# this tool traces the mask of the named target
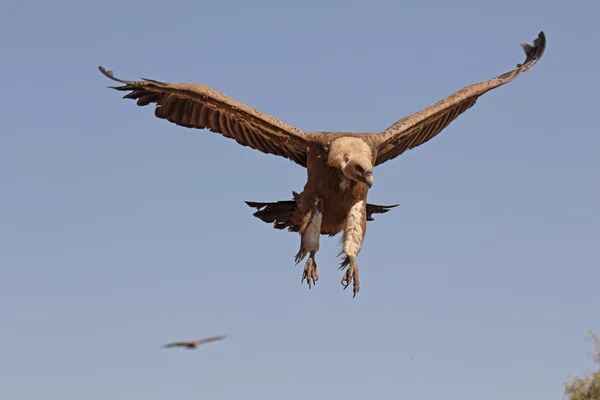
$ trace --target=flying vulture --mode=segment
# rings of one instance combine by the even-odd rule
[[[202,339],[194,341],[181,341],[169,343],[163,346],[164,348],[179,347],[184,347],[188,349],[196,349],[199,345],[225,339],[227,337],[224,335],[218,335],[220,336],[215,336]]]
[[[306,279],[309,286],[318,279],[315,255],[319,248],[320,234],[334,236],[343,230],[343,249],[340,255],[345,254],[339,269],[347,269],[341,280],[344,290],[353,282],[353,298],[359,290],[359,271],[356,261],[365,235],[367,221],[373,220],[372,215],[385,212],[398,205],[384,206],[367,203],[367,195],[374,182],[373,171],[375,167],[400,155],[406,151],[421,145],[437,135],[461,114],[474,105],[479,97],[491,90],[510,82],[536,64],[545,51],[546,41],[545,34],[541,31],[532,44],[521,44],[526,56],[524,63],[497,77],[465,87],[444,99],[395,123],[381,132],[365,133],[337,132],[306,132],[248,106],[202,84],[161,82],[144,78],[140,81],[127,81],[115,78],[112,72],[100,67],[100,71],[109,78],[124,85],[110,88],[128,92],[123,98],[135,99],[140,107],[155,103],[155,116],[184,127],[209,130],[235,140],[239,144],[265,153],[284,157],[307,169],[307,180],[302,193],[293,193],[293,199],[275,202],[245,202],[258,210],[253,215],[279,229],[286,229],[301,234],[301,247],[295,259],[296,265],[308,255],[302,280]]]

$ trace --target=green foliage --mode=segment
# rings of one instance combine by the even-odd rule
[[[565,395],[570,400],[600,400],[600,368],[596,371],[587,373],[582,377],[571,378],[565,385]],[[593,342],[595,346],[595,350],[592,355],[594,362],[600,365],[600,337],[590,330],[588,339]]]

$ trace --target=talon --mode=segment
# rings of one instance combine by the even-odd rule
[[[349,285],[351,281],[351,279],[349,280],[350,279],[346,276],[349,275],[346,273],[342,278],[341,283],[343,287],[343,290],[345,290]]]
[[[353,299],[360,290],[359,277],[359,272],[358,267],[352,260],[350,265],[346,272],[342,278],[341,283],[344,286],[343,291],[353,282]]]
[[[310,290],[312,285],[317,285],[316,284],[316,281],[318,281],[318,274],[316,261],[315,261],[313,256],[309,256],[308,260],[306,261],[305,266],[302,277],[301,283],[303,283],[306,278],[307,282]],[[311,285],[311,279],[313,284]]]

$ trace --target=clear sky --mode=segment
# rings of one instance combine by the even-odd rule
[[[597,123],[600,59],[598,25],[599,3],[531,0],[384,2],[180,1],[82,2],[3,2],[0,8],[1,87],[0,156],[0,395],[5,400],[206,399],[395,399],[526,400],[562,398],[564,379],[591,366],[591,345],[583,340],[589,328],[600,331],[600,214],[600,142]],[[506,72],[525,59],[519,43],[531,42],[544,29],[549,44],[543,59],[525,75],[487,94],[435,139],[377,168],[369,202],[402,205],[370,222],[359,262],[362,289],[356,299],[340,285],[338,238],[323,238],[318,256],[320,280],[313,290],[300,283],[303,264],[293,267],[300,237],[259,221],[244,201],[277,201],[303,189],[306,171],[286,159],[263,154],[207,131],[185,129],[155,118],[151,107],[141,108],[105,86],[112,84],[96,70],[102,64],[121,78],[201,82],[304,130],[378,131],[465,86]],[[227,341],[209,344],[194,352],[160,349],[163,342],[228,333]]]

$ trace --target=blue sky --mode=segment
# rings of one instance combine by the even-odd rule
[[[584,336],[589,328],[600,331],[597,251],[600,244],[600,142],[597,125],[600,56],[597,50],[597,2],[511,1],[496,3],[473,1],[373,2],[250,2],[134,1],[126,3],[107,2],[4,2],[0,8],[2,91],[0,98],[0,396],[9,400],[48,399],[291,399],[469,399],[505,400],[561,398],[565,378],[592,366]],[[152,108],[141,108],[105,86],[112,84],[96,70],[102,64],[121,78],[201,82],[304,130],[378,131],[465,86],[506,72],[525,59],[519,43],[532,41],[544,29],[549,44],[543,59],[526,74],[486,95],[435,139],[376,169],[370,202],[402,205],[370,223],[358,264],[361,269],[361,293],[353,300],[351,290],[341,291],[337,239],[323,238],[319,255],[320,281],[312,291],[300,283],[302,267],[292,264],[300,236],[276,230],[253,217],[243,200],[268,201],[287,199],[305,183],[305,170],[284,159],[263,154],[206,131],[185,129],[154,118]],[[227,333],[228,339],[191,352],[160,350],[163,342]]]

